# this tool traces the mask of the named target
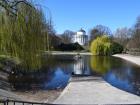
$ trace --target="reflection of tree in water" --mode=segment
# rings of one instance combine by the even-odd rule
[[[9,80],[11,84],[12,84],[15,89],[20,90],[29,90],[33,88],[33,86],[41,88],[41,84],[45,81],[48,81],[52,78],[55,71],[53,70],[48,71],[42,70],[43,71],[39,70],[38,71],[34,71],[30,72],[26,71],[25,73],[25,71],[19,72],[15,72],[9,76]]]
[[[104,75],[105,80],[109,82],[111,84],[117,87],[126,91],[128,91],[138,95],[140,95],[140,88],[139,90],[140,84],[140,76],[139,78],[140,72],[140,68],[137,66],[131,63],[126,61],[119,58],[110,57],[100,56],[92,56],[90,60],[90,65],[92,69],[93,70],[102,74],[103,75]]]
[[[111,73],[115,75],[117,79],[124,81],[128,81],[132,84],[135,84],[136,86],[136,83],[140,84],[140,75],[139,77],[140,73],[140,67],[138,67],[138,66],[124,60],[118,59],[119,64],[120,64],[122,65],[117,67],[113,66],[112,69],[108,72],[113,72]]]
[[[39,88],[43,88],[43,86],[44,82],[48,81],[48,82],[52,80],[55,75],[56,70],[59,70],[56,68],[60,68],[60,70],[66,74],[71,74],[71,70],[72,66],[70,66],[73,62],[72,60],[60,59],[60,56],[58,60],[58,58],[53,56],[54,57],[50,57],[46,59],[42,59],[43,65],[39,70],[33,70],[27,71],[26,68],[25,68],[18,66],[15,68],[13,74],[12,73],[9,77],[10,84],[11,83],[15,89],[20,90],[29,90],[33,88],[33,86],[35,86]]]
[[[123,81],[128,80],[130,80],[131,81],[133,77],[133,70],[132,72],[131,68],[123,67],[125,68],[119,68],[110,70],[108,73],[110,72],[111,73],[115,75],[117,79],[118,78],[120,80],[125,80]]]
[[[115,85],[115,86],[120,88],[126,91],[131,92],[135,94],[140,95],[140,88],[139,90],[140,84],[140,79],[139,75],[140,73],[139,69],[133,66],[130,66],[130,63],[129,66],[130,67],[126,67],[115,69],[113,69],[107,73],[106,74],[104,77],[105,79],[106,80],[113,85]],[[112,76],[115,76],[113,77],[114,79],[115,80],[110,80],[112,79]]]
[[[49,68],[55,67],[54,71],[55,70],[57,69],[55,68],[59,68],[66,74],[67,74],[71,73],[73,68],[72,67],[74,63],[75,59],[74,61],[74,56],[72,55],[57,55],[53,56],[48,57],[50,58],[44,59],[45,61],[44,65],[47,66],[51,67]],[[47,64],[49,65],[46,65]]]
[[[110,57],[102,56],[92,56],[90,59],[90,65],[93,71],[95,71],[102,74],[106,73],[109,69],[110,71],[111,65],[111,61]]]
[[[105,74],[106,73],[113,68],[114,70],[114,68],[123,67],[124,66],[124,62],[120,59],[108,56],[92,56],[90,59],[90,66],[92,69],[92,70],[102,74]]]
[[[138,67],[136,71],[133,71],[133,73],[135,76],[135,78],[133,78],[133,82],[132,85],[133,85],[135,90],[136,90],[138,95],[140,96],[140,67],[139,69]]]

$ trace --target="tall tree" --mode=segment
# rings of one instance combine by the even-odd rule
[[[90,35],[90,40],[96,39],[96,38],[101,36],[106,35],[110,36],[112,34],[110,29],[106,26],[100,25],[95,26],[92,30],[91,28]]]
[[[131,34],[131,37],[129,43],[127,45],[128,48],[131,49],[140,49],[140,15],[137,19],[135,24],[132,30],[133,30]]]
[[[32,8],[28,6],[23,4],[24,5],[20,5],[18,8],[17,16],[14,16],[8,15],[3,11],[0,15],[0,53],[8,55],[19,58],[22,62],[22,65],[28,69],[36,69],[40,67],[41,65],[41,60],[40,56],[42,52],[46,50],[46,36],[48,33],[48,31],[46,25],[45,18],[41,10],[34,8]]]
[[[118,43],[124,47],[126,47],[128,43],[132,33],[131,34],[132,30],[127,28],[128,27],[123,27],[125,28],[118,28],[113,36],[113,40]]]
[[[72,43],[72,37],[74,34],[74,32],[69,30],[65,30],[63,34],[60,36],[63,42],[66,43]]]
[[[140,48],[140,15],[137,19],[135,26],[135,30],[134,34],[133,39],[136,45],[135,46],[136,48]]]

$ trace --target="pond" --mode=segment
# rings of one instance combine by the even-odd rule
[[[26,71],[27,70],[20,71],[18,70],[9,76],[9,81],[12,87],[12,89],[14,89],[17,91],[21,91],[42,90],[62,89],[68,85],[69,79],[73,76],[100,76],[106,81],[113,86],[125,91],[135,94],[139,96],[140,96],[140,66],[138,66],[134,64],[119,58],[114,57],[96,56],[83,56],[80,58],[75,58],[75,57],[71,55],[68,56],[64,55],[55,56],[57,55],[50,57],[43,57],[43,61],[44,61],[43,65],[40,70]]]

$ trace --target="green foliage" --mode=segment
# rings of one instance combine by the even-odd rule
[[[112,47],[112,52],[113,54],[122,53],[123,49],[123,46],[115,42],[113,42]]]
[[[91,52],[95,55],[109,55],[113,54],[122,53],[123,49],[123,47],[119,44],[115,42],[112,42],[110,38],[108,36],[104,35],[104,36],[99,37],[92,41],[90,48]]]
[[[73,43],[67,44],[61,43],[60,45],[56,46],[55,50],[56,48],[59,52],[59,50],[62,51],[81,51],[85,49],[80,45],[78,44],[80,43]]]
[[[111,55],[111,48],[112,44],[109,37],[105,35],[100,37],[99,37],[94,40],[93,41],[91,44],[91,49],[90,47],[91,52],[95,55]]]
[[[22,65],[28,69],[36,69],[40,67],[41,65],[41,60],[40,56],[42,52],[46,50],[46,36],[48,33],[46,29],[46,23],[43,14],[40,10],[33,8],[30,7],[26,5],[21,5],[20,7],[19,5],[17,16],[11,17],[11,16],[6,14],[5,12],[1,13],[0,18],[0,54],[8,55],[19,58],[22,62]]]

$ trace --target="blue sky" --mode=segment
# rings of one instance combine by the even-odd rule
[[[140,14],[140,0],[40,0],[41,4],[48,7],[51,11],[53,23],[57,33],[63,33],[63,31],[68,29],[74,31],[76,31],[80,29],[80,28],[84,28],[87,32],[92,28],[97,25],[101,24],[107,26],[114,32],[116,29],[117,28],[125,27],[129,27],[133,26],[136,20],[136,19]],[[48,11],[46,8],[45,12],[47,13]]]

